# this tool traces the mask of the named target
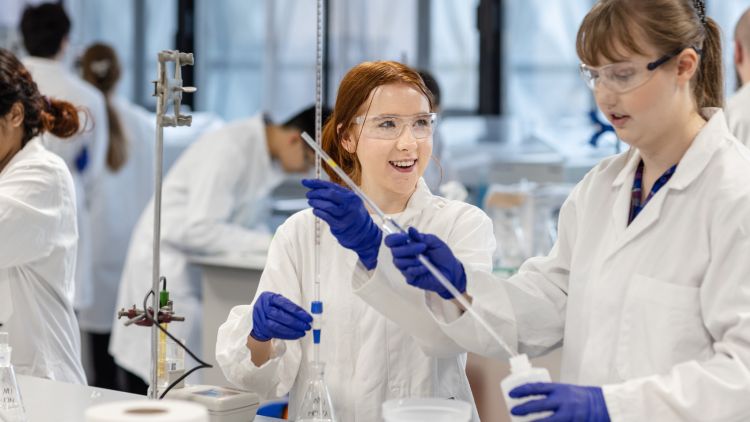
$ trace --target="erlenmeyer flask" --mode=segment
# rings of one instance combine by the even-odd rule
[[[324,371],[325,365],[322,363],[311,363],[311,369],[313,372],[313,377],[309,380],[306,388],[304,397],[301,403],[296,419],[297,422],[335,422],[334,410],[328,389],[324,381]]]
[[[11,356],[11,347],[9,346],[8,333],[0,332],[0,421],[7,422],[26,422],[25,410],[22,401],[20,392],[17,383],[13,367],[10,362]]]

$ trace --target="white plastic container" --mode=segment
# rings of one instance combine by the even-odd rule
[[[516,387],[529,383],[544,382],[552,382],[549,373],[546,368],[534,368],[529,361],[527,355],[521,354],[510,358],[511,374],[501,381],[501,388],[509,413],[512,408],[522,403],[535,399],[538,396],[532,396],[521,399],[512,399],[507,394]],[[524,422],[537,420],[552,415],[552,412],[541,412],[531,414],[524,416],[517,416],[511,415],[511,422]]]
[[[174,389],[167,394],[167,398],[190,401],[198,403],[206,407],[208,411],[209,418],[209,422],[246,422],[253,419],[259,406],[259,398],[257,394],[233,389],[225,387],[202,385],[195,385],[182,388]]]
[[[384,402],[382,406],[382,414],[385,422],[470,422],[472,415],[472,407],[469,403],[459,400],[435,398],[408,398],[404,399],[395,399]]]

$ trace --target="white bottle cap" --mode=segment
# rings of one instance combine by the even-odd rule
[[[531,369],[532,367],[528,358],[526,354],[519,354],[521,355],[514,356],[510,358],[511,373],[518,373],[527,371]]]

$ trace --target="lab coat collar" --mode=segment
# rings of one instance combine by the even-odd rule
[[[400,223],[405,224],[414,217],[420,214],[431,201],[433,195],[423,178],[420,178],[417,184],[416,189],[408,201],[405,209],[402,213],[390,214],[388,215]]]
[[[68,70],[65,66],[63,62],[53,59],[37,57],[29,56],[22,59],[22,63],[27,67],[34,68],[44,68],[52,70],[59,71],[68,72]]]
[[[10,168],[18,162],[24,160],[27,155],[35,155],[37,151],[45,149],[41,142],[39,137],[35,137],[27,142],[8,162],[4,168],[0,172],[0,177],[9,171]]]
[[[675,173],[665,188],[680,190],[684,189],[697,179],[710,160],[720,143],[719,139],[728,139],[732,137],[722,110],[718,108],[705,108],[701,110],[701,114],[707,121],[706,125],[702,128],[680,161]],[[631,149],[631,156],[612,184],[613,187],[619,187],[627,181],[631,181],[641,157],[638,149]]]
[[[720,108],[703,108],[700,113],[708,121],[698,134],[690,147],[681,160],[674,175],[668,184],[670,189],[678,190],[682,190],[688,187],[692,182],[696,180],[708,164],[714,154],[723,142],[732,138],[732,135],[728,127],[724,113]]]
[[[628,209],[632,195],[631,188],[636,166],[640,160],[640,155],[636,149],[612,185],[619,189],[611,211],[616,234],[614,248],[610,251],[610,255],[619,250],[659,220],[662,208],[669,190],[683,190],[698,178],[723,140],[731,137],[723,112],[716,108],[702,109],[702,115],[708,120],[680,161],[676,171],[668,183],[655,195],[635,220],[628,226]],[[625,184],[626,180],[631,183]]]

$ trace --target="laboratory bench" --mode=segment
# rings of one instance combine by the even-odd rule
[[[27,416],[27,422],[85,422],[85,410],[92,406],[116,401],[143,400],[145,396],[94,387],[67,383],[34,377],[26,375],[18,375],[17,378]],[[271,422],[280,421],[280,419],[259,416],[255,416],[252,422]]]

